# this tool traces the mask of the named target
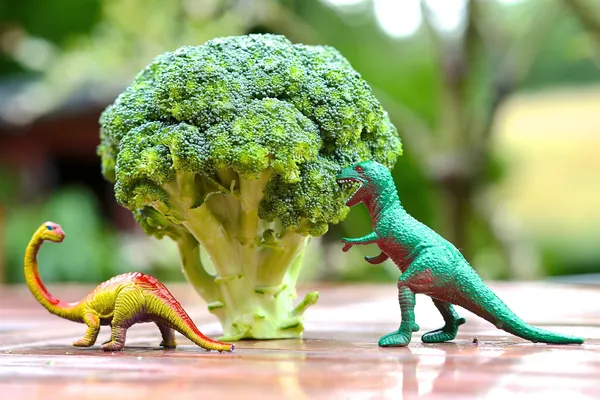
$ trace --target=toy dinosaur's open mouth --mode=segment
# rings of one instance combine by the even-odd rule
[[[361,188],[364,182],[360,179],[354,178],[349,178],[339,178],[336,180],[338,184],[342,184],[345,188],[349,186],[356,186],[356,189],[350,196],[347,200],[346,203],[347,206],[351,206],[354,204],[353,201],[355,197]]]

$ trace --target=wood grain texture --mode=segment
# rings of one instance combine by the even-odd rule
[[[501,331],[461,308],[456,309],[468,320],[452,343],[429,345],[420,342],[420,334],[443,324],[429,298],[417,296],[416,316],[421,328],[408,348],[378,348],[376,343],[380,336],[396,328],[400,320],[394,285],[320,285],[320,302],[307,312],[305,340],[245,341],[236,343],[236,351],[231,354],[207,353],[178,334],[178,350],[159,349],[160,334],[153,324],[140,324],[129,329],[126,350],[120,353],[103,353],[97,345],[88,349],[73,348],[70,344],[84,333],[85,326],[60,319],[47,313],[24,287],[0,286],[0,399],[135,399],[166,398],[179,400],[216,398],[273,399],[393,399],[421,396],[428,398],[505,398],[519,394],[529,398],[572,395],[578,398],[599,398],[600,391],[600,288],[591,286],[571,286],[535,283],[512,283],[491,285],[511,308],[529,323],[568,334],[586,337],[585,345],[560,346],[530,343]],[[221,331],[216,319],[205,311],[205,305],[187,284],[170,284],[169,288],[188,311],[201,330],[213,338]],[[48,286],[51,292],[63,300],[72,301],[82,297],[92,286]],[[103,326],[98,343],[108,337],[109,331]]]

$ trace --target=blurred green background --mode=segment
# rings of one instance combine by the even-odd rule
[[[102,179],[95,150],[99,135],[98,115],[132,80],[136,73],[157,55],[184,45],[198,45],[214,37],[259,32],[283,33],[293,42],[336,46],[370,84],[401,133],[405,149],[393,172],[406,209],[456,244],[485,279],[577,279],[585,282],[600,281],[600,2],[596,0],[100,0],[0,0],[0,282],[21,282],[23,252],[33,231],[46,219],[60,223],[68,234],[64,244],[43,247],[41,275],[47,281],[98,282],[125,271],[140,270],[168,281],[183,280],[174,243],[145,237],[126,210],[115,204],[111,186]],[[342,224],[335,226],[323,237],[312,241],[301,279],[306,280],[394,281],[399,273],[389,261],[378,269],[364,262],[362,255],[377,253],[371,246],[357,248],[342,254],[339,238],[367,234],[371,224],[364,208],[356,207]]]

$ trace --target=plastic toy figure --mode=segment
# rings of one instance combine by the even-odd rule
[[[207,350],[234,351],[234,345],[215,341],[203,335],[195,325],[182,307],[165,286],[152,276],[137,272],[119,275],[101,284],[81,301],[76,303],[66,303],[55,298],[47,291],[40,278],[38,268],[37,255],[43,241],[62,242],[66,235],[58,224],[47,221],[36,230],[27,248],[24,263],[24,270],[26,282],[33,295],[50,313],[69,320],[87,324],[87,332],[83,338],[72,344],[78,347],[88,347],[93,345],[96,341],[101,325],[111,325],[111,339],[100,347],[106,351],[120,351],[124,348],[127,329],[136,323],[145,322],[154,322],[158,326],[163,339],[160,345],[166,348],[176,348],[175,329],[197,345]]]
[[[398,281],[398,296],[401,312],[401,323],[399,329],[384,336],[379,341],[379,347],[407,346],[411,340],[413,332],[418,331],[414,313],[416,292],[430,296],[446,323],[442,328],[426,333],[422,337],[423,342],[436,343],[454,340],[459,326],[465,323],[465,319],[459,317],[451,304],[459,305],[490,322],[500,329],[531,341],[557,344],[584,343],[582,338],[561,335],[528,325],[511,311],[487,286],[454,246],[428,227],[413,218],[402,207],[392,176],[386,167],[374,161],[365,161],[343,169],[338,176],[338,183],[357,182],[361,185],[345,204],[350,207],[364,202],[372,219],[373,232],[360,238],[343,238],[345,252],[355,245],[377,244],[382,253],[375,257],[365,257],[370,264],[379,264],[391,257],[402,273]]]

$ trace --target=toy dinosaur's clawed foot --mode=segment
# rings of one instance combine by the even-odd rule
[[[110,340],[108,343],[101,345],[102,350],[107,351],[122,351],[124,347],[124,343],[119,342]]]
[[[84,338],[77,341],[73,342],[73,346],[78,347],[89,347],[93,346],[94,342],[90,340]]]
[[[410,342],[411,338],[411,334],[401,331],[395,331],[381,337],[378,343],[379,347],[406,347]],[[414,324],[413,327],[414,330]]]
[[[447,324],[442,328],[425,333],[422,337],[422,341],[425,343],[440,343],[450,341],[455,339],[458,331],[458,327],[466,322],[465,318],[459,318],[455,320],[451,324]]]
[[[177,346],[177,344],[175,340],[174,340],[171,342],[166,342],[164,339],[162,342],[161,340],[160,346],[169,349],[175,349]]]
[[[177,347],[175,335],[175,331],[167,325],[162,323],[158,322],[156,324],[160,331],[162,336],[162,340],[160,344],[161,347],[168,348],[172,349]]]
[[[349,239],[343,238],[342,241],[343,246],[342,251],[345,252],[349,251],[349,250],[353,247],[354,243],[349,242]]]

